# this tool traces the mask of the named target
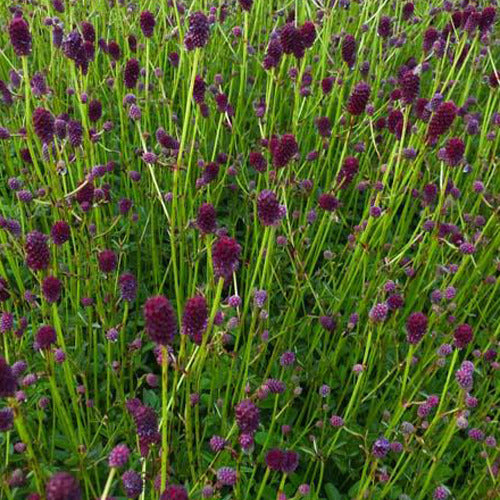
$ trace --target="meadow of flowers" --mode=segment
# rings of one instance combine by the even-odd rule
[[[500,498],[499,414],[500,246],[499,202],[500,50],[496,1],[378,0],[2,0],[0,14],[0,499],[55,500],[135,499],[334,500],[369,499],[423,500]]]

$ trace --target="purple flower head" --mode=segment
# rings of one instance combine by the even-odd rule
[[[264,306],[267,299],[267,292],[264,290],[255,290],[254,293],[254,303],[256,307],[261,308]]]
[[[222,485],[227,486],[235,486],[237,479],[237,474],[236,470],[230,467],[222,467],[217,470],[217,479]]]
[[[143,481],[140,474],[132,470],[127,470],[122,476],[122,485],[127,498],[135,499],[142,493],[143,487]]]
[[[444,486],[437,486],[433,492],[432,496],[433,500],[445,500],[449,498],[449,494],[450,494],[449,490]]]
[[[121,275],[119,279],[119,285],[122,299],[127,302],[131,302],[135,301],[137,293],[137,282],[135,277],[133,274],[126,272]]]
[[[299,454],[294,451],[288,450],[283,452],[283,458],[281,466],[281,471],[286,474],[290,474],[294,472],[297,468],[299,464]]]
[[[221,436],[217,435],[213,435],[215,436],[212,436],[209,443],[210,445],[211,450],[215,453],[222,451],[225,447],[227,443],[226,439]]]
[[[52,475],[46,485],[45,491],[47,500],[80,500],[82,497],[80,486],[76,478],[72,475],[66,472],[59,472]]]
[[[8,431],[13,428],[14,419],[14,415],[13,411],[10,407],[7,407],[0,409],[0,432],[4,432]]]
[[[342,417],[335,415],[333,415],[330,419],[330,424],[334,427],[341,427],[344,425],[344,421]]]
[[[235,412],[236,420],[238,427],[242,433],[252,433],[256,431],[259,425],[260,413],[259,409],[250,399],[246,399],[238,403],[235,408]]]
[[[119,444],[112,449],[109,455],[108,464],[109,462],[109,467],[114,468],[124,467],[128,461],[130,453],[129,448],[124,444]]]
[[[322,327],[326,330],[330,332],[334,331],[337,325],[337,324],[333,316],[326,315],[319,317],[319,321]]]
[[[284,367],[292,366],[295,362],[296,357],[294,352],[290,351],[286,351],[281,355],[280,360],[280,365]]]
[[[0,316],[0,333],[6,333],[12,330],[14,325],[14,316],[11,312],[4,311]]]
[[[383,437],[381,437],[375,441],[372,447],[372,453],[374,457],[379,459],[383,458],[387,455],[390,450],[390,444],[388,440]]]
[[[251,452],[253,450],[254,446],[254,439],[253,434],[247,433],[241,433],[239,437],[238,441],[243,451],[247,452]]]
[[[370,309],[369,314],[369,319],[375,323],[383,322],[386,318],[389,311],[389,307],[388,304],[384,303],[378,303]]]

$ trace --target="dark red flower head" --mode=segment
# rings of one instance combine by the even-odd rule
[[[108,44],[107,47],[107,51],[112,58],[113,60],[117,61],[120,59],[121,55],[121,50],[120,46],[115,40],[111,40]]]
[[[345,63],[350,67],[354,66],[356,59],[356,41],[354,37],[350,34],[346,34],[342,40],[341,51],[342,58]]]
[[[47,500],[81,500],[81,492],[79,484],[75,477],[66,472],[59,472],[52,475],[46,485],[46,496]]]
[[[13,396],[17,387],[16,379],[13,373],[11,367],[7,363],[5,359],[0,355],[0,398]]]
[[[0,302],[4,302],[8,300],[10,296],[10,293],[8,289],[8,282],[2,277],[0,277]]]
[[[82,143],[83,132],[83,128],[80,122],[76,120],[69,120],[67,128],[69,140],[70,144],[74,147],[79,147]]]
[[[319,134],[323,137],[330,137],[331,133],[331,123],[330,119],[326,116],[322,117],[318,117],[316,120],[316,125],[318,129]]]
[[[335,81],[335,77],[326,77],[321,81],[321,85],[323,93],[326,95],[330,93],[333,88],[333,85]]]
[[[102,114],[102,105],[100,101],[96,99],[90,102],[88,111],[89,119],[92,122],[96,122],[101,118]]]
[[[377,33],[383,38],[388,38],[392,33],[392,19],[386,16],[382,16],[379,21]]]
[[[196,296],[187,300],[184,311],[182,325],[182,333],[189,336],[192,341],[197,345],[201,345],[203,336],[207,326],[208,312],[206,300],[203,296]]]
[[[284,458],[284,454],[282,450],[277,448],[275,448],[268,451],[265,458],[266,464],[269,469],[273,471],[281,471],[282,465]]]
[[[482,11],[479,26],[482,32],[483,31],[490,29],[493,24],[495,20],[496,15],[496,11],[495,7],[491,6],[486,6]]]
[[[296,141],[295,136],[291,134],[285,134],[279,139],[271,140],[270,143],[271,154],[273,158],[273,166],[277,168],[281,168],[287,165],[298,152],[298,145]]]
[[[310,21],[306,21],[300,28],[299,30],[302,38],[303,44],[305,48],[309,48],[313,45],[316,38],[316,29],[314,23]]]
[[[436,111],[432,116],[429,123],[427,134],[428,142],[433,142],[441,135],[445,134],[451,126],[457,114],[457,107],[451,100],[440,104]]]
[[[266,159],[262,153],[258,152],[250,152],[249,157],[249,162],[250,166],[254,168],[257,172],[262,173],[266,171],[267,167],[267,163]]]
[[[127,470],[122,476],[122,485],[127,497],[133,499],[138,497],[142,493],[143,487],[143,482],[142,478],[140,474],[132,470]]]
[[[179,485],[169,484],[171,485],[167,485],[160,497],[160,500],[189,500],[187,491],[183,486]]]
[[[205,203],[200,206],[197,217],[196,225],[200,231],[204,234],[209,234],[215,232],[217,226],[216,211],[213,205],[208,203]]]
[[[185,45],[188,50],[192,50],[203,47],[208,43],[209,35],[209,25],[207,16],[202,11],[196,11],[189,16],[189,29],[185,39]]]
[[[127,61],[124,72],[124,83],[127,88],[131,89],[135,87],[137,83],[139,77],[140,69],[139,63],[137,59],[132,58]]]
[[[102,272],[107,273],[111,273],[116,269],[117,261],[117,257],[114,251],[109,249],[105,249],[98,254],[98,260],[99,268]]]
[[[339,207],[340,203],[338,199],[333,195],[331,194],[325,193],[319,196],[318,203],[321,208],[326,211],[334,211]]]
[[[61,245],[68,241],[70,237],[70,226],[64,221],[58,221],[53,224],[51,231],[51,236],[52,240],[55,245]]]
[[[458,349],[462,349],[466,347],[473,339],[473,331],[471,326],[465,323],[457,326],[454,332],[454,344]]]
[[[349,98],[347,106],[347,111],[351,114],[356,116],[361,115],[364,111],[368,102],[370,95],[371,90],[369,85],[364,82],[359,82],[354,88]]]
[[[154,28],[156,23],[155,19],[153,15],[150,11],[146,10],[141,12],[140,19],[140,26],[143,33],[145,37],[150,38],[153,36]]]
[[[426,332],[428,324],[428,320],[425,314],[419,312],[415,312],[410,314],[406,321],[407,337],[407,341],[411,344],[416,345],[422,338]]]
[[[260,222],[265,226],[273,226],[279,223],[284,215],[283,210],[274,192],[270,190],[263,190],[259,195],[257,199],[257,211]]]
[[[278,66],[281,60],[283,49],[280,39],[277,37],[271,39],[268,45],[266,55],[263,64],[265,69],[269,69]]]
[[[169,345],[173,343],[177,330],[177,322],[175,312],[169,300],[164,295],[159,295],[148,298],[144,306],[145,329],[150,338],[155,342],[162,345]]]
[[[296,451],[288,450],[283,452],[283,458],[281,466],[281,471],[285,474],[290,474],[296,470],[298,466],[299,462],[299,455]]]
[[[26,262],[29,268],[36,271],[45,269],[49,266],[50,260],[50,252],[47,243],[47,236],[36,230],[29,233],[26,238],[25,248],[26,252]]]
[[[352,181],[356,175],[359,169],[359,162],[357,158],[349,156],[350,157],[346,157],[341,168],[337,178],[337,181],[341,189],[346,189]]]
[[[285,54],[292,54],[298,59],[303,58],[305,51],[305,47],[303,38],[300,30],[295,27],[294,23],[287,23],[281,28],[280,33],[280,37],[281,45]]]
[[[206,89],[206,85],[202,77],[198,75],[196,75],[193,87],[193,97],[194,101],[198,104],[200,104],[204,101],[204,97]]]
[[[137,39],[134,34],[129,34],[127,38],[128,44],[131,51],[131,52],[135,53],[137,50]]]
[[[53,303],[57,302],[60,298],[61,294],[62,285],[61,281],[57,278],[53,276],[47,276],[42,283],[42,290],[45,300],[49,303]]]
[[[31,51],[31,42],[32,40],[28,24],[22,17],[15,17],[11,22],[9,26],[9,34],[11,42],[15,52],[19,56],[26,56],[30,55]]]
[[[85,21],[81,23],[81,30],[83,39],[88,42],[94,43],[95,41],[96,36],[94,26],[89,22]]]
[[[51,345],[55,343],[57,339],[56,332],[52,326],[48,325],[44,325],[39,328],[37,332],[35,342],[36,340],[36,347],[39,349],[49,349]]]
[[[51,142],[53,138],[54,134],[54,124],[55,120],[51,113],[47,110],[39,107],[35,109],[32,115],[32,120],[33,126],[35,133],[43,143],[47,144]]]
[[[212,256],[215,274],[218,278],[223,277],[226,281],[229,281],[233,273],[238,269],[241,250],[241,247],[236,240],[228,236],[221,236],[214,244],[212,248]]]
[[[400,84],[404,102],[408,104],[412,103],[418,96],[419,92],[420,84],[420,80],[419,76],[411,71],[408,71],[402,76]]]
[[[402,12],[402,16],[403,20],[409,20],[413,16],[414,10],[414,3],[412,2],[406,2],[403,6]]]
[[[253,0],[238,0],[240,5],[242,9],[248,12],[250,11],[253,4]]]
[[[450,166],[455,166],[459,164],[463,158],[465,151],[465,145],[461,138],[455,137],[451,137],[447,142],[445,148],[445,159],[446,163]]]
[[[429,52],[433,47],[434,42],[436,42],[439,38],[439,32],[435,28],[431,27],[424,32],[423,41],[423,48],[424,52]]]

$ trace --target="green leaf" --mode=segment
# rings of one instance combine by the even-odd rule
[[[266,432],[260,431],[255,434],[255,442],[260,445],[264,445],[267,439],[267,437],[268,433]]]
[[[331,483],[327,483],[325,486],[325,492],[327,496],[328,500],[341,500],[341,496],[340,493],[336,487]]]

